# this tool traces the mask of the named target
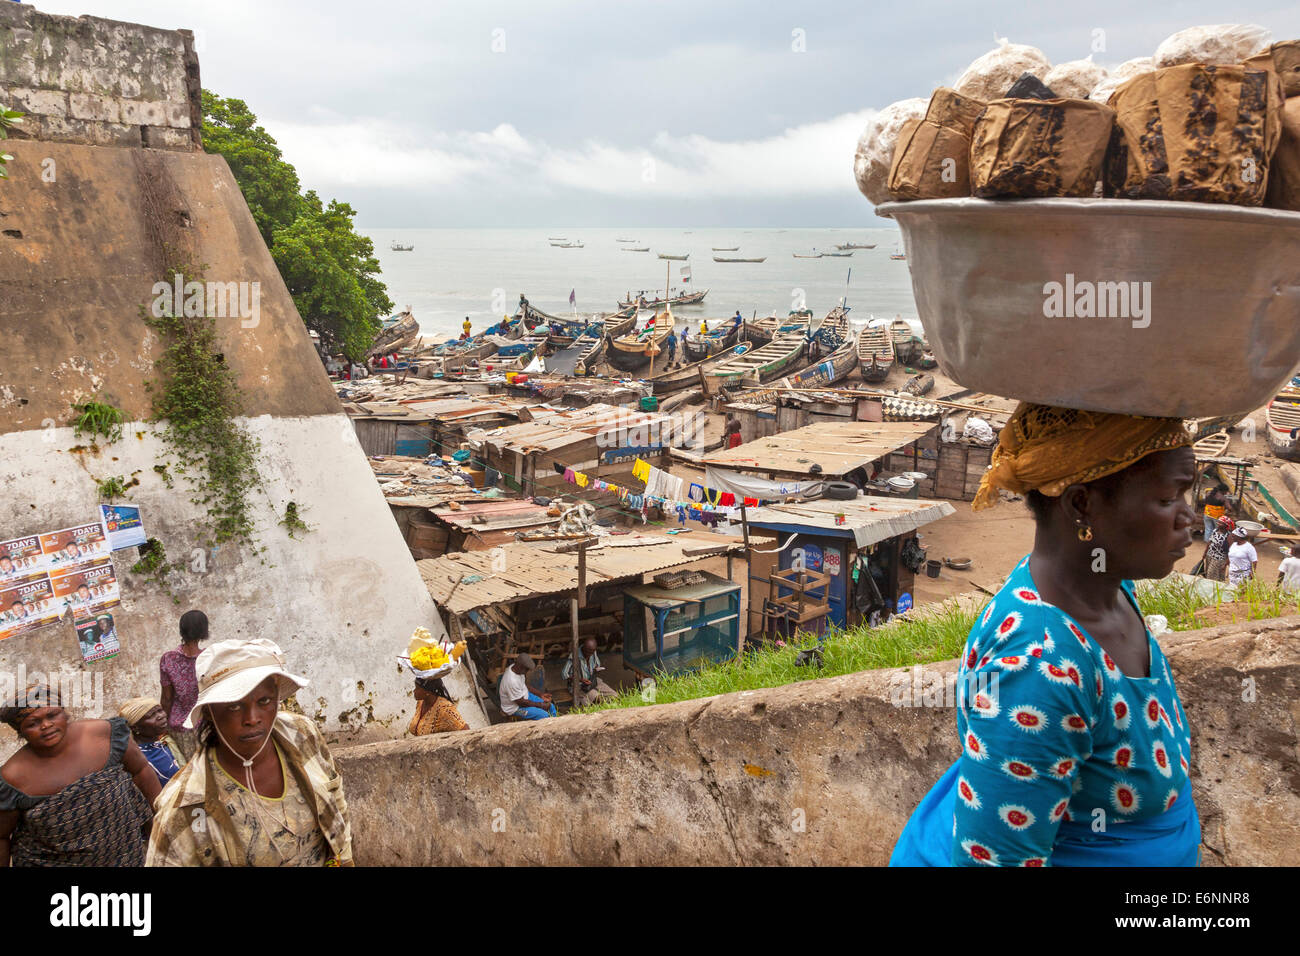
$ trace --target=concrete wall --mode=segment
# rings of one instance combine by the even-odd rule
[[[696,701],[346,748],[337,752],[351,809],[356,857],[364,865],[523,864],[885,864],[906,818],[958,753],[952,707],[895,707],[890,692],[909,671],[876,671]],[[1300,616],[1169,636],[1164,642],[1193,728],[1193,784],[1204,833],[1202,865],[1294,865],[1300,862],[1300,651],[1294,639]],[[955,674],[955,660],[932,668],[938,674]],[[1247,677],[1253,681],[1253,701],[1243,699]]]
[[[87,697],[76,714],[115,713],[121,699],[159,691],[157,658],[178,644],[177,616],[191,606],[207,611],[216,637],[266,636],[282,644],[292,668],[312,679],[298,703],[328,731],[358,731],[363,739],[401,734],[413,707],[410,681],[395,660],[418,624],[440,634],[443,627],[283,282],[224,159],[199,152],[146,149],[138,135],[133,149],[27,139],[8,141],[10,179],[0,182],[0,488],[0,540],[86,523],[97,517],[97,478],[138,478],[125,503],[141,505],[146,528],[184,568],[170,577],[171,593],[127,571],[139,555],[125,550],[114,557],[124,603],[114,612],[123,649],[115,659],[83,666],[71,622],[53,625],[0,642],[0,692],[32,673],[84,677]],[[208,281],[258,287],[256,314],[217,318],[218,347],[242,389],[245,427],[261,442],[261,483],[250,490],[258,549],[228,545],[211,554],[198,551],[206,514],[178,475],[171,490],[153,467],[174,462],[151,425],[152,399],[146,385],[165,346],[141,318],[173,263],[201,266]],[[180,34],[89,18],[45,17],[28,6],[0,3],[0,84],[42,91],[41,135],[59,107],[116,89],[122,118],[129,100],[169,103],[162,120],[183,126],[198,74]],[[122,441],[90,453],[71,430],[72,403],[93,397],[122,409],[127,420]],[[468,683],[461,676],[450,682],[471,725],[486,725]],[[291,499],[314,531],[295,540],[278,523]],[[0,758],[16,746],[13,732],[0,727]]]
[[[28,5],[6,2],[0,5],[0,103],[30,114],[14,136],[97,145],[193,150],[200,147],[201,112],[198,62],[189,30],[165,30],[90,16],[73,17],[45,14]]]

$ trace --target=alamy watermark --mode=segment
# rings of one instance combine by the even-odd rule
[[[1151,321],[1151,282],[1076,280],[1074,274],[1067,272],[1064,282],[1050,281],[1043,285],[1043,315],[1048,318],[1129,318],[1133,328],[1147,328]]]
[[[179,272],[172,283],[160,281],[154,284],[151,291],[154,296],[150,313],[156,318],[185,316],[183,317],[240,318],[242,329],[256,328],[260,323],[260,282],[185,281]]]

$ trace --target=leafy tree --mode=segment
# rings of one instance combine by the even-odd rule
[[[320,335],[323,346],[357,360],[362,358],[381,328],[380,316],[390,314],[393,306],[379,277],[380,269],[371,240],[354,232],[355,211],[348,204],[332,200],[326,207],[313,190],[302,194],[296,169],[285,161],[273,137],[260,124],[245,102],[237,99],[223,99],[204,89],[202,96],[204,118],[202,134],[206,151],[224,155],[306,325]]]
[[[0,141],[8,138],[7,130],[17,124],[21,124],[24,113],[0,107]],[[6,164],[14,156],[0,151],[0,178],[7,178]]]
[[[291,224],[275,232],[270,250],[301,315],[330,351],[342,351],[351,358],[361,359],[382,327],[378,316],[390,313],[394,307],[377,275],[380,269],[371,240],[356,233],[353,228],[354,209],[334,199],[324,208],[314,190],[303,195],[303,211]]]
[[[244,101],[237,99],[223,99],[204,89],[202,95],[203,120],[202,135],[205,150],[210,153],[219,153],[227,160],[265,242],[270,246],[274,231],[292,223],[301,210],[300,184],[295,168],[285,161],[273,137],[262,127]]]

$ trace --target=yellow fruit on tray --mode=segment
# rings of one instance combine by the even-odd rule
[[[433,647],[424,647],[417,650],[411,657],[412,666],[419,670],[433,670],[443,666],[449,661],[447,654],[441,648]]]

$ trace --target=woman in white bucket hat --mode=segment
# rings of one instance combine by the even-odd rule
[[[279,710],[279,703],[309,682],[287,670],[281,648],[267,639],[221,641],[205,649],[195,661],[199,695],[185,722],[185,728],[199,728],[199,751],[169,783],[159,798],[147,861],[149,866],[222,865],[285,866],[352,865],[350,827],[341,778],[319,730],[311,719]]]

